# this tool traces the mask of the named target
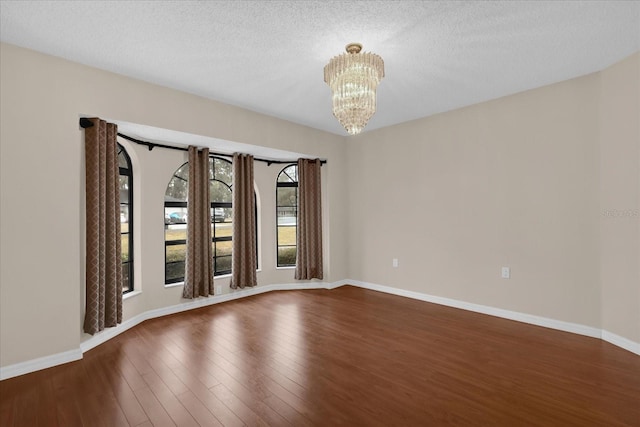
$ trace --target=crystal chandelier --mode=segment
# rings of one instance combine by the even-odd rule
[[[334,115],[349,134],[354,135],[361,132],[376,110],[376,89],[379,83],[384,76],[384,60],[379,56],[370,52],[360,53],[363,45],[356,43],[346,45],[347,52],[333,58],[329,62],[324,68],[324,80],[330,87],[332,91],[333,109]]]

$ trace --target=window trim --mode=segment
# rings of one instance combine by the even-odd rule
[[[135,290],[134,281],[134,222],[133,217],[134,201],[133,178],[133,171],[131,159],[125,147],[117,142],[118,156],[122,153],[127,165],[126,169],[118,165],[119,172],[119,176],[126,176],[128,179],[128,201],[126,205],[128,206],[128,230],[126,234],[128,235],[128,261],[120,261],[124,264],[127,264],[128,270],[128,282],[129,286],[127,290],[123,290],[123,295],[129,294]],[[121,240],[123,234],[121,228]],[[123,202],[120,202],[120,206],[122,206]]]
[[[297,169],[297,163],[292,163],[283,167],[276,177],[276,269],[288,269],[296,267],[296,263],[290,264],[281,264],[279,253],[280,248],[295,248],[297,253],[297,243],[294,245],[280,245],[279,241],[280,226],[278,222],[278,210],[281,205],[278,202],[278,188],[296,188],[296,206],[282,206],[285,207],[294,207],[297,214],[298,204],[298,180],[294,181],[292,177],[285,172],[289,168],[294,165]],[[280,182],[279,179],[283,173],[287,175],[291,181],[289,182]],[[296,219],[296,234],[298,225]],[[287,226],[281,226],[284,227],[295,227],[294,226]]]

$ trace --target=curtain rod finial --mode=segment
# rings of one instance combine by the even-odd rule
[[[79,123],[80,127],[81,127],[84,129],[95,126],[94,125],[93,123],[90,119],[86,118],[82,117],[84,118],[80,118]]]

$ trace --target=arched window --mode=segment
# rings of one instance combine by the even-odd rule
[[[123,294],[134,290],[133,263],[133,176],[130,158],[123,146],[118,143],[119,186],[120,190],[120,212],[121,234],[121,251],[123,282]]]
[[[296,262],[296,242],[297,220],[298,192],[298,182],[297,165],[293,164],[285,167],[279,174],[277,178],[276,192],[277,226],[277,267],[295,266]]]
[[[175,172],[166,189],[164,206],[165,214],[165,283],[175,283],[184,281],[186,256],[188,185],[189,166],[188,161]],[[233,174],[231,162],[225,159],[215,157],[209,159],[210,197],[211,205],[212,248],[214,265],[214,275],[230,274],[231,270],[232,230],[232,178]]]

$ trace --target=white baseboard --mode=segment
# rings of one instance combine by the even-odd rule
[[[633,353],[640,355],[640,343],[638,343],[602,329],[602,340],[603,340]]]
[[[597,338],[601,338],[601,330],[593,327],[522,313],[468,302],[436,296],[380,285],[357,281],[351,281],[351,283],[359,287],[424,301],[494,316],[507,319],[577,334]]]
[[[80,348],[83,353],[99,345],[133,327],[146,320],[164,316],[229,301],[272,291],[285,290],[324,289],[330,289],[332,284],[324,282],[310,282],[306,283],[280,284],[274,284],[234,290],[226,294],[214,295],[207,297],[202,297],[189,301],[171,306],[159,308],[142,313],[127,320],[115,327],[107,329],[87,339],[80,344]]]
[[[79,348],[68,351],[55,354],[34,359],[0,368],[0,380],[3,380],[44,369],[71,362],[82,359],[82,353]]]
[[[333,289],[346,285],[351,285],[367,289],[480,313],[591,337],[598,338],[636,354],[640,356],[640,343],[635,342],[607,331],[583,325],[487,306],[380,285],[359,281],[346,279],[330,283],[326,282],[314,282],[265,285],[233,291],[227,294],[211,296],[207,298],[202,297],[194,300],[145,312],[128,319],[116,327],[107,329],[83,341],[78,349],[72,350],[11,365],[0,367],[0,380],[6,379],[81,359],[84,353],[146,320],[180,312],[272,291],[287,290],[320,289]]]

